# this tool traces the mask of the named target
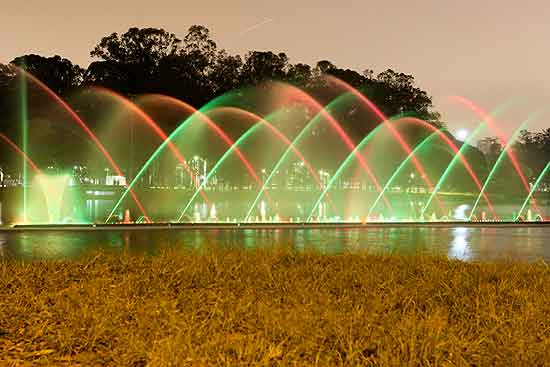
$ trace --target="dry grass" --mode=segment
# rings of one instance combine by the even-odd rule
[[[165,253],[156,257],[105,254],[100,253],[80,261],[23,263],[7,262],[0,264],[0,366],[174,366],[197,365],[379,365],[383,366],[414,365],[511,365],[532,366],[550,364],[550,270],[544,263],[532,264],[502,263],[498,264],[466,263],[435,258],[367,255],[321,255],[313,253],[299,254],[284,250],[267,251],[209,250],[201,252]]]

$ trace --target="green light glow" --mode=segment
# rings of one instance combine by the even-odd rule
[[[233,91],[214,99],[202,107],[181,123],[155,151],[147,160],[133,179],[114,206],[105,222],[107,223],[112,217],[123,201],[149,167],[161,154],[169,143],[173,141],[195,118],[205,118],[201,116],[209,110],[217,106],[223,102],[223,100],[230,98],[239,93],[239,91]]]
[[[369,209],[367,217],[370,217],[373,211],[385,192],[386,192],[393,182],[400,174],[401,172],[412,158],[414,156],[430,142],[435,137],[440,135],[437,133],[442,131],[441,129],[432,133],[421,141],[398,167],[393,173],[386,183],[383,189],[379,194]]]
[[[435,196],[439,191],[441,187],[455,167],[460,158],[466,150],[470,147],[470,143],[475,136],[481,131],[485,128],[486,124],[481,122],[474,130],[464,142],[458,151],[453,157],[451,161],[439,179],[428,199],[421,211],[421,216],[424,216],[426,211],[435,197]]]
[[[307,124],[293,140],[279,160],[271,170],[269,175],[263,184],[257,195],[247,211],[244,221],[247,222],[252,212],[274,176],[285,161],[290,153],[307,133],[320,121],[323,116],[322,111],[319,111]],[[324,109],[326,111],[335,107],[344,102],[346,98],[354,97],[352,93],[348,92],[337,97],[330,102]]]
[[[385,124],[379,124],[376,128],[371,131],[355,148],[346,158],[340,165],[336,171],[321,194],[318,198],[306,220],[306,223],[310,221],[313,214],[320,204],[323,199],[334,183],[348,165],[350,163],[351,163],[356,156],[359,150],[375,136],[377,132],[381,131],[382,127],[383,128],[388,126]]]
[[[62,223],[62,211],[63,197],[69,181],[70,177],[69,175],[55,175],[51,176],[40,174],[42,175],[37,175],[35,179],[42,189],[44,196],[49,219],[49,223]]]
[[[440,178],[426,203],[421,212],[421,216],[423,216],[439,190],[441,186],[446,180],[452,171],[455,167],[459,159],[463,154],[466,148],[470,146],[470,143],[473,137],[477,135],[486,124],[483,120],[474,130],[470,135],[463,143],[459,150],[455,155]],[[500,114],[510,107],[515,103],[521,101],[522,97],[511,98],[509,101],[498,106],[492,111],[488,114],[492,118],[496,118]]]
[[[500,166],[505,157],[507,157],[507,150],[511,148],[512,144],[515,143],[521,132],[528,124],[535,120],[546,111],[538,111],[530,114],[528,117],[514,133],[505,146],[502,151],[499,155],[496,161],[486,179],[479,194],[476,199],[470,213],[469,220],[471,221],[480,200],[488,185],[492,180],[497,170]]]
[[[21,135],[22,141],[21,145],[24,155],[28,156],[28,95],[26,75],[24,71],[20,71],[20,107],[21,129]],[[23,222],[27,223],[28,191],[28,165],[23,155],[22,162],[22,181],[23,189]]]
[[[525,209],[529,201],[545,175],[550,169],[550,160],[546,165],[545,167],[539,175],[529,193],[525,199],[520,209],[516,218],[516,222],[518,220]]]
[[[239,138],[223,155],[215,164],[201,184],[196,190],[184,208],[177,220],[179,223],[192,203],[207,183],[212,175],[215,174],[218,169],[230,155],[256,131],[260,127],[265,125],[265,121],[269,121],[275,117],[278,114],[282,113],[285,110],[281,109],[273,113],[264,118],[256,123],[251,127],[242,135]]]

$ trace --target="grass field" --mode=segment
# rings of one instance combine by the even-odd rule
[[[236,365],[353,365],[410,366],[419,365],[532,366],[550,364],[550,269],[546,264],[492,263],[466,263],[437,258],[369,255],[322,255],[314,253],[293,253],[282,248],[273,251],[211,250],[165,253],[153,257],[118,254],[97,253],[79,261],[0,262],[0,366],[135,366]]]

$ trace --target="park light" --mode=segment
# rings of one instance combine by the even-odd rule
[[[467,138],[469,134],[469,131],[466,129],[459,129],[456,133],[456,138],[460,141],[464,142]]]

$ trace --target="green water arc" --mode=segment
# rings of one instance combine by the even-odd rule
[[[382,197],[382,193],[387,191],[393,182],[398,176],[412,158],[414,156],[436,137],[443,131],[443,129],[439,129],[428,136],[421,141],[413,150],[401,163],[397,168],[392,174],[386,183],[383,189],[383,192],[379,194],[369,209],[367,216],[369,218],[376,207]]]
[[[387,128],[386,124],[379,124],[376,128],[371,131],[356,147],[345,159],[339,166],[335,173],[331,178],[325,188],[316,201],[309,214],[305,222],[310,222],[313,214],[320,204],[334,183],[343,172],[346,167],[355,159],[358,152],[366,144],[380,131],[384,128]],[[380,193],[382,193],[382,189]]]
[[[322,111],[320,111],[312,118],[294,139],[277,162],[264,182],[261,188],[249,208],[244,219],[247,223],[252,212],[263,194],[280,167],[286,160],[290,153],[307,133],[322,119]],[[352,93],[344,93],[334,99],[324,107],[325,112],[339,104],[344,102],[346,98],[352,98]]]
[[[486,178],[481,190],[476,199],[470,213],[469,220],[471,220],[480,201],[481,197],[485,191],[488,185],[493,179],[493,178],[504,159],[508,156],[507,151],[515,143],[521,132],[527,125],[541,116],[546,111],[545,110],[541,111],[537,111],[532,113],[528,117],[513,134],[511,138],[508,141],[505,147],[503,148],[491,170]]]
[[[463,155],[466,149],[470,147],[470,143],[475,136],[486,126],[482,123],[477,126],[474,130],[463,143],[462,145],[454,155],[450,162],[436,184],[427,201],[421,210],[421,216],[425,215],[426,210],[428,209],[435,196],[439,191],[441,187],[445,182],[450,175],[459,160]]]
[[[203,181],[199,187],[197,188],[192,196],[188,201],[178,218],[176,222],[180,222],[187,211],[201,191],[206,185],[211,177],[225,161],[235,150],[238,147],[248,139],[255,132],[261,127],[265,126],[265,122],[267,122],[274,118],[279,114],[284,112],[283,108],[273,113],[260,120],[251,127],[234,142],[234,144],[226,150],[222,156],[215,164]]]
[[[486,126],[486,122],[482,121],[467,138],[462,145],[451,161],[438,181],[428,200],[424,206],[421,211],[421,215],[424,215],[426,211],[443,184],[446,180],[458,162],[459,158],[463,156],[463,152],[469,147],[473,137],[477,135],[480,131],[480,129]],[[514,104],[519,102],[525,98],[521,97],[510,98],[507,102],[496,107],[489,115],[490,117],[494,118],[503,113]]]
[[[161,154],[169,143],[173,141],[185,128],[189,124],[198,116],[198,118],[205,118],[204,113],[222,103],[224,99],[230,98],[237,94],[237,90],[218,97],[205,105],[183,121],[168,137],[165,141],[163,141],[142,166],[136,175],[127,187],[114,206],[105,222],[108,223],[120,205],[149,167]]]
[[[548,161],[548,162],[542,171],[537,178],[530,191],[526,197],[516,217],[516,221],[518,220],[528,204],[529,201],[534,194],[539,185],[544,177],[550,170],[550,161]]]

